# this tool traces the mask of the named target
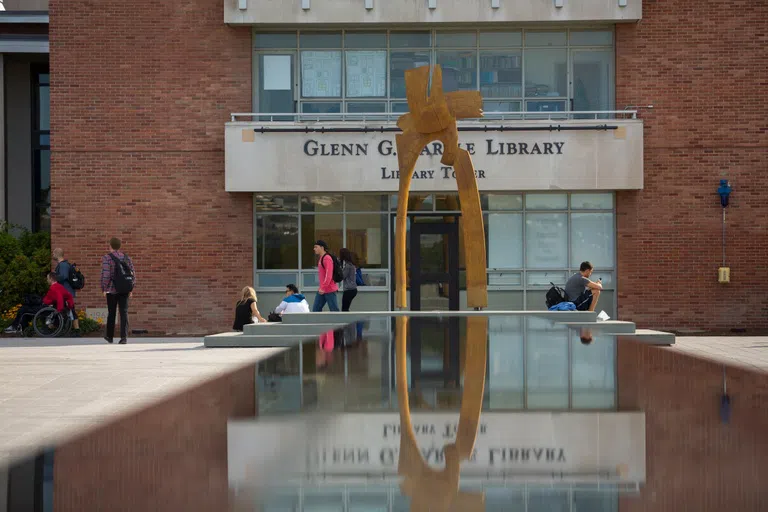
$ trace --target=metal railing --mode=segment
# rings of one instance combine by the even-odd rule
[[[313,122],[338,122],[342,121],[365,122],[369,121],[384,122],[395,122],[403,113],[380,113],[235,113],[231,113],[231,122],[288,122],[292,123]],[[636,119],[638,110],[607,110],[605,111],[569,111],[547,112],[485,112],[483,117],[470,120],[461,120],[458,124],[469,124],[486,122],[490,120],[497,121],[512,121],[535,120],[553,121],[574,120],[603,120]]]

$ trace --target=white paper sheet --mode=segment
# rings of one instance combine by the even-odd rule
[[[291,55],[265,55],[263,58],[263,90],[291,90]]]

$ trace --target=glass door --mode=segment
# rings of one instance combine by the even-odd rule
[[[257,74],[255,78],[258,84],[257,97],[255,103],[258,107],[258,113],[296,113],[295,60],[295,52],[270,52],[268,53],[258,53],[257,58]],[[281,117],[272,119],[278,121],[292,121],[290,118]],[[259,119],[263,122],[271,119],[265,116]]]
[[[614,51],[610,50],[571,50],[572,80],[571,85],[572,111],[603,111],[615,109],[613,93],[614,70]],[[592,115],[576,116],[576,118],[596,118]],[[598,116],[598,118],[605,118],[608,116]]]

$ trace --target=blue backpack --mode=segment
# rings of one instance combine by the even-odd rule
[[[356,270],[356,285],[359,286],[364,286],[365,284],[362,273],[361,269],[358,267]]]

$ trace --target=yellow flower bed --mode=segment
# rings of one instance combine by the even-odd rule
[[[10,321],[14,320],[18,312],[22,305],[18,304],[5,312],[1,315],[0,316],[3,320]]]

